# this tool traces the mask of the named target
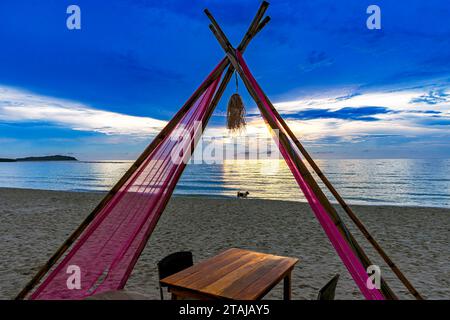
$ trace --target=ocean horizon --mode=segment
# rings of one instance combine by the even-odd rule
[[[413,206],[450,208],[450,159],[322,159],[315,161],[349,204]],[[307,202],[283,160],[226,160],[221,164],[188,164],[173,194],[184,196],[235,197],[238,191],[250,191],[249,198]],[[0,163],[0,187],[85,192],[101,192],[108,191],[134,162],[130,160],[93,160],[89,161],[24,162]]]

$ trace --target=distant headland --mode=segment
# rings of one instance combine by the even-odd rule
[[[6,158],[0,158],[0,162],[23,162],[44,161],[78,161],[75,157],[67,156],[55,155],[51,155],[53,156],[30,157],[12,159]]]

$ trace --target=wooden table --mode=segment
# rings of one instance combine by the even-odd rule
[[[169,290],[172,294],[172,299],[177,299],[178,297],[196,299],[258,300],[262,298],[279,282],[284,278],[284,299],[289,300],[291,297],[291,273],[294,266],[299,260],[295,258],[278,256],[234,248],[232,248],[182,271],[161,280],[161,283],[167,285]]]

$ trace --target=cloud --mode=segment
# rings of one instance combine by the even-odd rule
[[[25,122],[47,123],[62,127],[80,131],[88,131],[100,133],[107,135],[125,135],[146,136],[153,135],[161,130],[161,129],[167,122],[147,117],[140,117],[96,109],[79,103],[40,95],[36,95],[29,92],[7,87],[0,87],[0,120],[4,122],[27,123]]]
[[[307,55],[305,63],[300,66],[300,69],[305,72],[309,72],[315,69],[332,65],[335,61],[327,55],[324,51],[320,51],[314,50],[310,52],[309,51],[308,57]]]
[[[329,109],[310,109],[298,112],[294,114],[290,114],[289,117],[299,119],[305,120],[320,119],[339,119],[348,120],[371,121],[376,121],[380,119],[375,117],[375,115],[386,114],[394,112],[385,107],[367,106],[365,107],[347,107],[343,108],[333,111]]]
[[[417,148],[430,151],[433,146],[446,143],[450,137],[448,129],[450,122],[450,101],[446,100],[436,104],[430,104],[429,97],[438,98],[446,97],[449,93],[444,89],[438,94],[434,93],[430,94],[431,90],[416,88],[412,90],[397,90],[386,92],[367,92],[330,94],[326,92],[319,96],[275,103],[276,107],[286,120],[296,136],[316,153],[333,157],[358,155],[376,156],[388,147],[392,148],[392,155],[405,154],[416,154]],[[100,133],[102,135],[84,136],[83,146],[108,144],[125,145],[123,152],[134,146],[133,152],[138,153],[137,148],[142,145],[135,144],[158,133],[167,122],[147,117],[134,116],[96,109],[79,103],[35,94],[26,91],[0,86],[0,122],[17,126],[33,126],[33,130],[45,128],[56,128],[86,132]],[[249,112],[248,125],[242,135],[254,142],[256,138],[270,139],[270,134],[261,116],[255,112]],[[209,125],[204,137],[217,139],[227,144],[235,140],[223,125]],[[55,133],[47,134],[45,138],[55,138]],[[447,148],[441,148],[445,154]],[[106,142],[103,138],[112,139]]]
[[[449,101],[449,99],[450,95],[445,93],[443,90],[439,90],[433,91],[434,90],[430,91],[426,94],[424,94],[419,97],[411,99],[411,103],[424,103],[428,104],[433,105],[440,103],[444,103],[448,101]]]
[[[450,118],[447,118],[436,117],[432,118],[426,119],[422,121],[422,124],[429,126],[450,126]]]
[[[121,52],[109,55],[103,58],[107,67],[123,71],[128,76],[138,80],[156,83],[171,83],[177,81],[183,81],[183,77],[181,73],[168,69],[167,67],[163,68],[155,66],[150,64],[146,64],[139,59],[137,52],[130,50],[122,53]]]
[[[314,153],[352,156],[356,154],[360,156],[370,150],[370,156],[388,156],[384,150],[388,145],[391,149],[389,155],[398,156],[416,155],[422,151],[421,155],[442,153],[448,154],[450,148],[442,148],[438,150],[431,150],[436,143],[444,143],[450,139],[450,133],[447,128],[450,123],[450,100],[442,100],[449,94],[447,89],[440,88],[437,93],[436,89],[418,86],[412,88],[365,92],[359,90],[354,92],[324,92],[320,95],[307,97],[276,103],[276,107],[299,139],[312,149]],[[260,126],[261,122],[254,112],[248,126]],[[429,103],[432,98],[441,102],[434,104]]]
[[[409,112],[413,110],[417,110],[421,112],[450,112],[450,100],[445,97],[450,94],[448,90],[444,88],[440,89],[438,94],[434,93],[430,95],[430,91],[433,92],[436,90],[418,86],[413,88],[399,89],[374,90],[365,92],[359,91],[355,93],[350,92],[343,95],[342,92],[324,91],[313,96],[306,96],[296,99],[292,99],[288,101],[279,102],[275,104],[278,110],[282,113],[288,114],[311,109],[327,109],[335,111],[344,108],[359,108],[367,106],[378,106],[388,108],[393,111]],[[440,98],[440,103],[432,104],[431,101],[436,101]]]
[[[345,95],[336,97],[335,100],[336,101],[343,101],[351,99],[357,96],[361,95],[361,93],[357,92],[353,92],[355,93],[350,93]]]

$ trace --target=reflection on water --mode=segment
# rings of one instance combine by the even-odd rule
[[[450,207],[450,160],[403,159],[399,160],[374,160],[318,160],[317,163],[348,202],[362,204],[384,204]],[[228,196],[235,197],[238,190],[249,190],[251,198],[278,199],[296,201],[306,201],[283,160],[228,160],[222,165],[188,165],[175,191],[176,194],[187,195]],[[32,188],[39,189],[88,191],[108,191],[130,166],[132,162],[124,161],[104,162],[34,162],[0,163],[0,187]]]
[[[234,191],[239,190],[249,191],[252,198],[259,198],[274,199],[300,201],[306,201],[284,160],[234,160],[225,162],[223,168],[225,175],[224,184]]]
[[[58,162],[30,162],[0,163],[0,187],[23,188],[58,190],[85,191],[102,191],[109,190],[114,184],[124,173],[131,166],[132,162],[71,162],[62,161]]]

